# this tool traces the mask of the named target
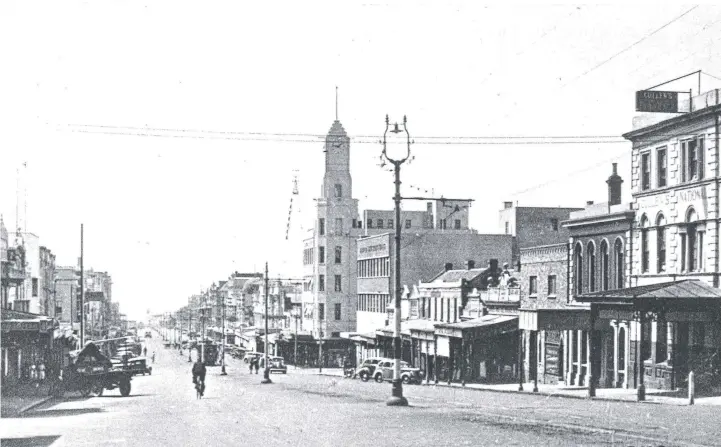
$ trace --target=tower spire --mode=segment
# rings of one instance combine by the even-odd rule
[[[335,120],[338,121],[338,86],[336,86],[335,89],[336,96],[335,107]]]

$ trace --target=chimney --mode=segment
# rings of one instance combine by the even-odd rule
[[[475,267],[475,261],[473,260],[469,260],[466,262],[466,266],[468,270],[474,269]]]
[[[513,207],[513,202],[511,201],[505,201],[504,204],[504,209],[508,209]]]
[[[594,201],[587,201],[586,204],[586,206],[590,206],[594,204]]]
[[[623,183],[623,179],[617,174],[617,163],[612,163],[613,168],[613,172],[606,182],[608,185],[608,199],[609,205],[617,205],[621,203],[621,184]]]
[[[451,263],[445,263],[445,267],[444,265],[445,271],[448,271],[453,269],[453,264]]]

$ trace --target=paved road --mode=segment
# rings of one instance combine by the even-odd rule
[[[229,376],[219,376],[220,368],[209,368],[206,398],[195,400],[187,357],[160,347],[156,338],[148,350],[158,352],[152,376],[135,377],[131,397],[121,398],[115,389],[104,396],[85,399],[77,397],[43,406],[17,419],[4,419],[0,425],[2,446],[127,446],[238,445],[289,446],[484,445],[721,445],[721,410],[716,407],[684,407],[629,403],[603,402],[408,385],[406,392],[412,405],[407,408],[390,408],[383,405],[391,385],[329,377],[297,374],[273,375],[274,384],[260,385],[261,375],[249,375],[246,368],[236,360],[228,363]]]

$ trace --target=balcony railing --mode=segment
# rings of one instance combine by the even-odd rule
[[[480,292],[480,297],[482,301],[487,302],[514,303],[520,303],[520,288],[516,287],[509,288],[505,287],[499,287],[495,288],[491,288]]]

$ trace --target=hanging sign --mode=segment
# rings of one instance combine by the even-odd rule
[[[642,90],[636,92],[636,111],[643,112],[670,113],[678,113],[678,92]]]

